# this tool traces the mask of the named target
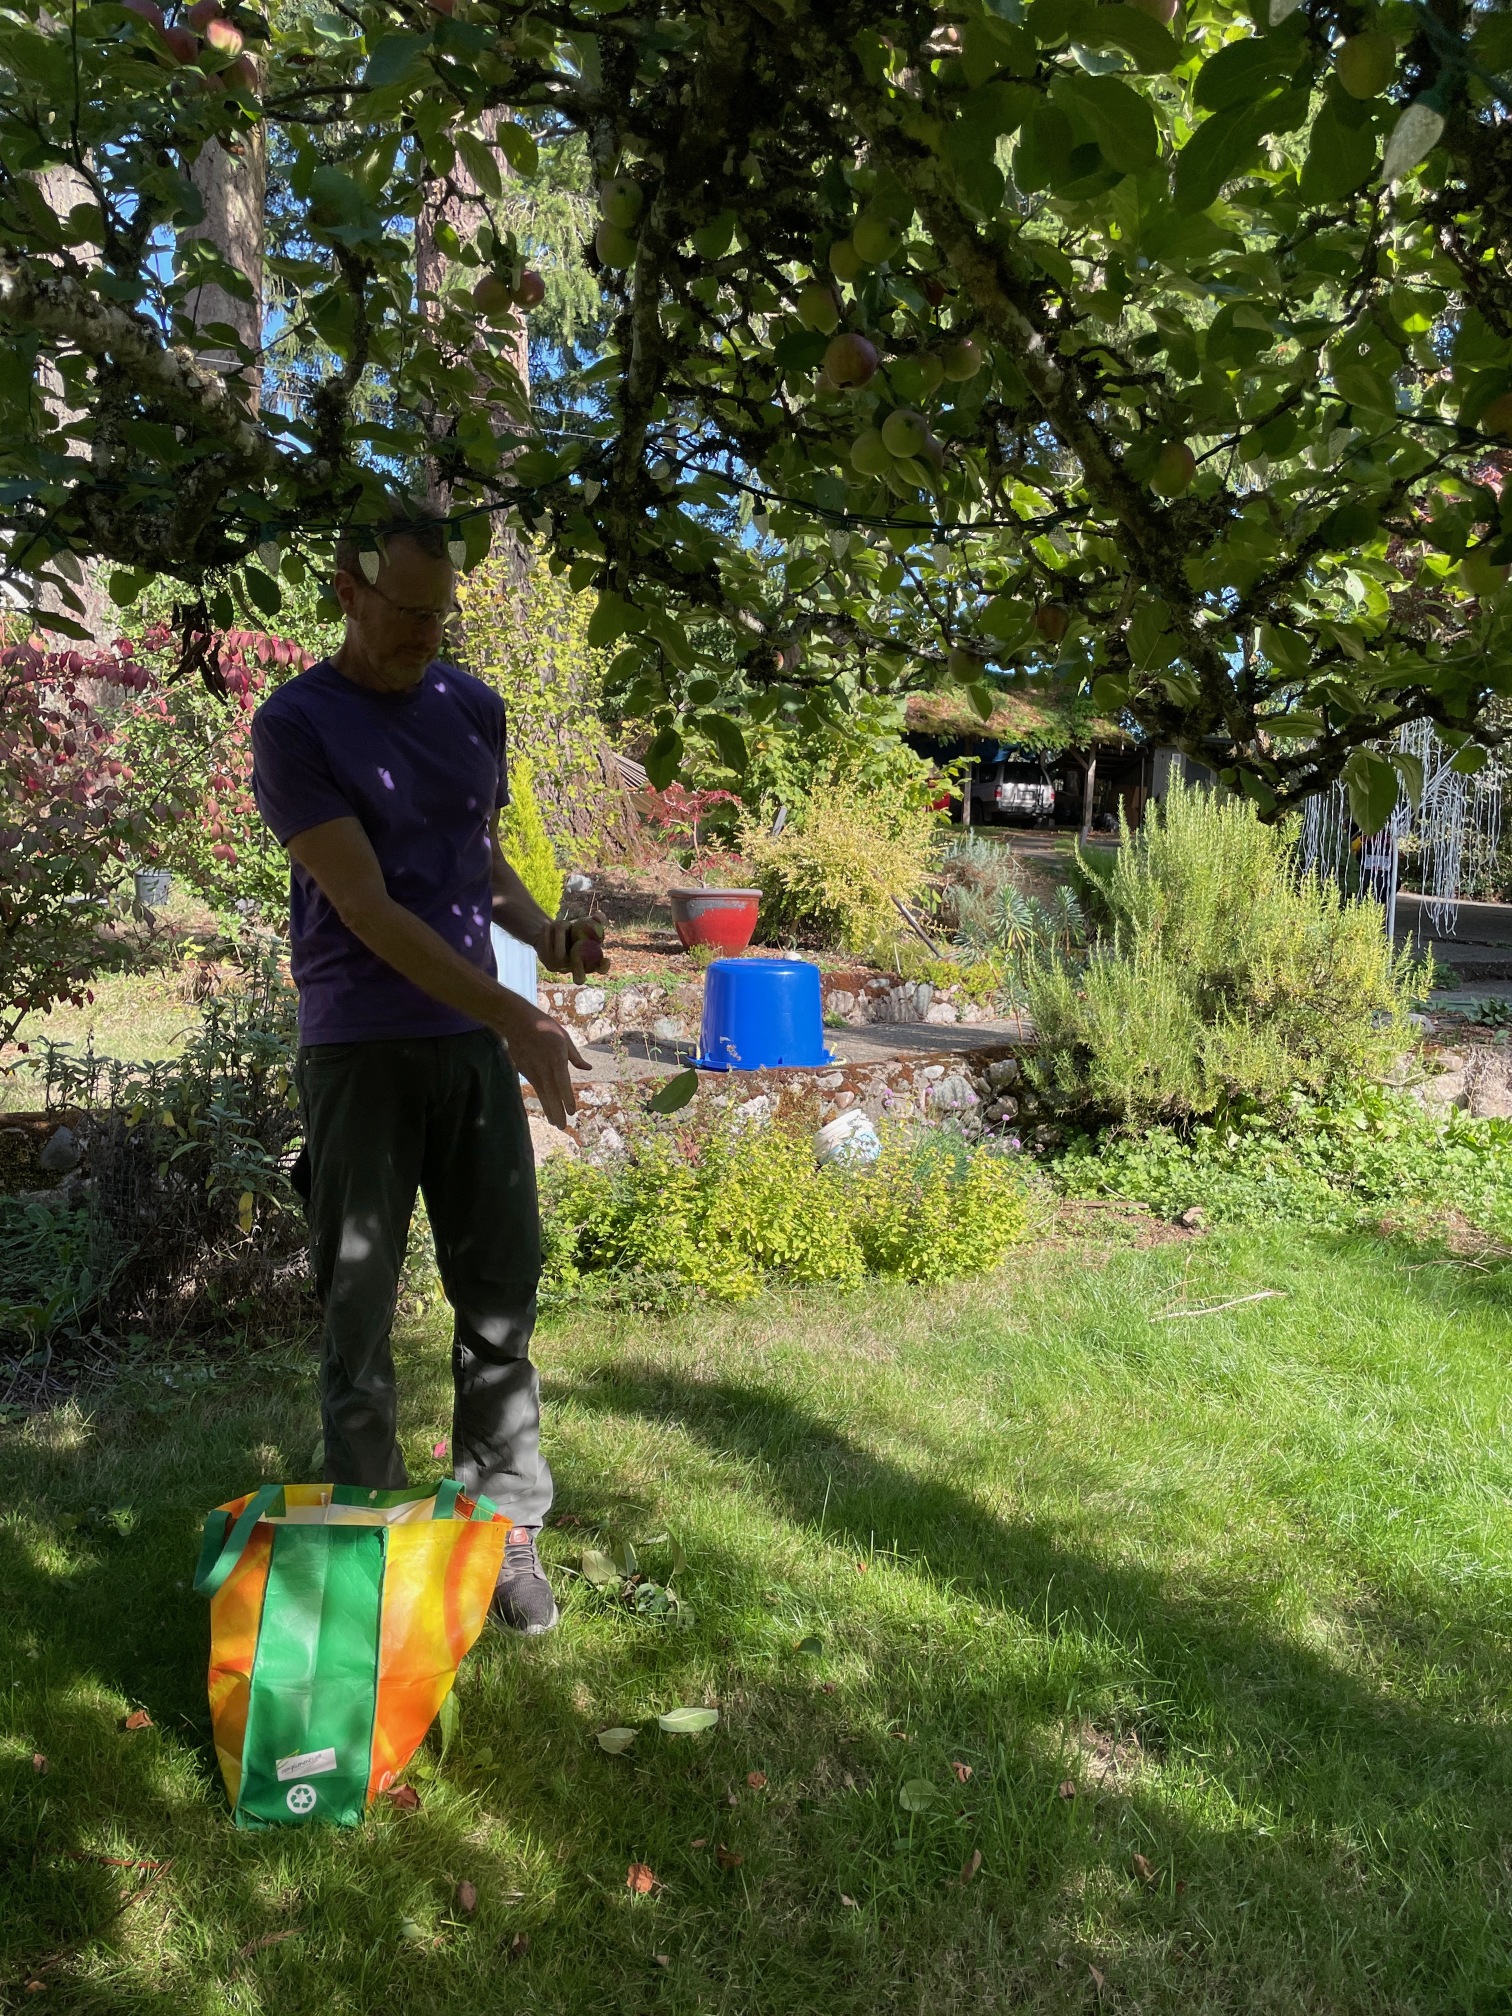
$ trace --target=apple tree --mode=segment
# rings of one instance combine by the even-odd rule
[[[666,783],[695,732],[739,768],[750,722],[830,723],[871,697],[958,681],[985,713],[1001,680],[1081,691],[1217,768],[1272,814],[1342,775],[1367,825],[1396,794],[1395,730],[1431,718],[1472,768],[1500,733],[1487,710],[1512,689],[1512,500],[1502,484],[1512,432],[1512,17],[1468,0],[1026,0],[549,0],[280,0],[271,14],[228,0],[164,19],[150,0],[12,1],[0,18],[0,536],[9,591],[68,633],[85,565],[103,564],[118,599],[167,574],[212,624],[276,618],[285,583],[323,565],[340,526],[381,522],[395,481],[446,495],[459,559],[475,562],[499,521],[541,542],[575,588],[597,591],[593,641],[612,645],[623,704],[660,724],[648,767]],[[543,152],[586,159],[598,210],[575,255],[603,301],[594,355],[548,348],[528,397],[518,365],[521,320],[541,297],[506,184],[535,176]],[[254,399],[237,329],[190,312],[206,288],[246,294],[245,268],[208,232],[195,164],[212,144],[233,158],[257,135],[278,234],[265,259],[289,397]],[[466,177],[469,223],[443,240],[455,285],[417,279],[416,224],[438,179]],[[83,191],[65,210],[44,191],[63,169]]]

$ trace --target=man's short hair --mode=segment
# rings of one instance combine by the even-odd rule
[[[379,550],[380,543],[402,538],[413,543],[430,558],[447,558],[451,533],[446,521],[419,510],[411,512],[401,507],[385,518],[366,526],[349,527],[338,535],[334,556],[335,570],[363,580],[360,564],[361,553]]]

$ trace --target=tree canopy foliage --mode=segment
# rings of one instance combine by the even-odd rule
[[[324,564],[337,528],[381,516],[388,483],[442,484],[468,563],[500,518],[543,541],[574,587],[598,591],[592,642],[616,645],[616,690],[660,727],[648,767],[670,777],[691,724],[738,767],[750,722],[822,720],[867,694],[959,681],[986,713],[1003,677],[1073,688],[1218,766],[1270,812],[1343,773],[1364,816],[1395,799],[1394,729],[1428,715],[1477,763],[1490,700],[1512,690],[1512,504],[1498,444],[1512,434],[1512,18],[1475,0],[1195,0],[607,0],[278,0],[271,15],[230,0],[231,35],[154,22],[150,0],[7,0],[0,13],[0,526],[7,579],[66,631],[83,561],[108,561],[118,599],[168,573],[226,624],[236,604],[271,621],[286,582]],[[192,165],[213,137],[232,157],[260,121],[268,153],[270,343],[297,365],[260,407],[226,362],[237,332],[189,320],[195,290],[250,284],[204,233]],[[517,375],[523,194],[545,154],[580,161],[593,209],[557,202],[556,237],[579,216],[572,340],[537,346],[533,401]],[[461,172],[481,195],[474,236],[441,226],[448,281],[433,297],[416,289],[416,224],[437,187]],[[66,210],[45,193],[63,168],[82,192]]]

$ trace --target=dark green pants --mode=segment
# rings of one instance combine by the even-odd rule
[[[552,1504],[552,1478],[539,1449],[539,1379],[528,1357],[540,1267],[540,1230],[532,1148],[517,1076],[496,1036],[480,1031],[456,1036],[309,1046],[299,1052],[298,1076],[309,1155],[307,1208],[316,1281],[324,1313],[321,1391],[326,1481],[386,1489],[409,1481],[398,1444],[391,1330],[416,1189],[425,1197],[443,1287],[454,1312],[452,1452],[455,1476],[468,1493],[483,1492],[517,1523],[538,1527]]]

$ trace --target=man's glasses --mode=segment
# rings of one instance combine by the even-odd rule
[[[385,602],[402,618],[415,625],[435,623],[444,628],[447,623],[458,611],[455,601],[442,608],[428,607],[402,604],[374,584],[364,581],[363,585]]]

